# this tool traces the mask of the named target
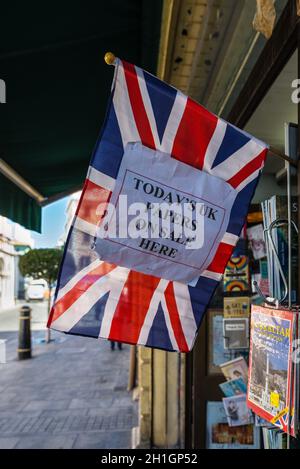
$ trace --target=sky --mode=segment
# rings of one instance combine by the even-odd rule
[[[35,248],[42,248],[53,247],[57,246],[58,239],[64,231],[65,222],[66,218],[65,211],[69,197],[66,197],[62,199],[47,206],[42,209],[42,234],[32,231],[31,232],[33,238],[35,243]]]

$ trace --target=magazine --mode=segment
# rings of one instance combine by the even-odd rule
[[[235,359],[224,363],[220,365],[221,370],[225,377],[228,381],[242,377],[247,384],[248,378],[248,367],[245,359],[241,356]]]
[[[243,378],[237,378],[239,379],[235,379],[219,384],[219,386],[223,393],[224,393],[225,397],[230,397],[235,395],[244,394],[245,394],[247,390],[247,386]]]
[[[224,297],[224,318],[230,318],[249,317],[250,313],[250,298],[248,297]]]
[[[249,424],[253,422],[253,416],[251,410],[247,406],[246,394],[243,394],[235,396],[227,397],[223,398],[223,403],[229,426],[240,426]]]
[[[222,402],[215,402],[209,401],[207,404],[207,419],[206,417],[207,430],[206,434],[207,436],[206,447],[209,449],[258,449],[260,445],[259,429],[252,424],[235,427],[229,427],[224,407]]]
[[[265,257],[266,257],[266,247],[264,237],[263,225],[262,224],[258,224],[247,229],[247,233],[254,259],[257,260],[261,259]]]
[[[291,356],[292,354],[292,346],[295,317],[294,313],[285,309],[279,310],[253,305],[251,316],[251,332],[249,366],[249,377],[247,397],[248,406],[258,415],[279,428],[285,432],[295,435],[294,426],[294,419],[289,416],[294,413],[292,408],[290,413],[290,402],[293,402],[293,377],[292,379],[293,369]]]
[[[249,345],[249,327],[248,318],[225,318],[223,322],[224,346],[225,349],[248,349]]]

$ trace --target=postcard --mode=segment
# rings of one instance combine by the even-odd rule
[[[222,391],[226,397],[230,397],[235,395],[244,394],[247,392],[247,386],[243,378],[237,378],[239,379],[234,379],[220,384],[219,386]]]
[[[223,398],[223,403],[229,426],[238,426],[247,425],[253,422],[253,416],[251,410],[247,406],[246,394],[241,394],[241,395]]]
[[[233,360],[220,364],[220,366],[221,370],[225,377],[228,381],[234,379],[242,377],[246,383],[248,380],[248,367],[244,357],[240,356],[240,357],[236,358]]]

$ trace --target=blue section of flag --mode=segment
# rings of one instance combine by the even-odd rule
[[[107,293],[97,301],[97,302],[80,320],[69,332],[72,334],[74,334],[92,337],[99,338],[100,329],[105,307],[106,303],[108,299],[109,293]]]
[[[144,72],[145,79],[154,114],[157,127],[158,134],[161,142],[163,137],[166,126],[170,116],[170,113],[174,104],[177,92],[176,90],[147,72]]]
[[[172,351],[173,347],[169,337],[169,335],[164,316],[164,314],[160,303],[159,305],[154,320],[152,324],[146,345],[150,347],[157,347],[157,344],[160,344],[159,348],[161,348]]]
[[[226,160],[230,156],[250,141],[250,138],[245,135],[241,132],[239,132],[233,127],[227,124],[225,135],[222,143],[217,154],[212,167],[213,168]]]
[[[116,178],[123,155],[123,145],[119,128],[115,111],[112,105],[108,115],[107,122],[104,132],[105,134],[105,138],[100,138],[97,143],[92,159],[91,164],[97,170],[113,178]]]
[[[217,286],[218,286],[219,282],[209,278],[204,277],[200,277],[197,283],[196,287],[189,287],[189,291],[191,299],[193,311],[195,318],[196,324],[200,325],[203,315],[214,293]]]
[[[227,232],[231,233],[237,236],[239,236],[243,226],[245,222],[245,218],[248,212],[249,206],[258,182],[258,178],[256,178],[237,194],[237,196],[232,208],[229,222]]]
[[[89,265],[95,259],[90,255],[94,253],[91,248],[94,238],[87,234],[80,231],[73,227],[72,227],[69,233],[64,254],[64,257],[62,262],[58,281],[58,285],[62,288],[81,270]],[[80,246],[80,250],[76,250],[77,246]]]

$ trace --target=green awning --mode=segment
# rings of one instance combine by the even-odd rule
[[[51,197],[75,190],[83,183],[91,154],[103,121],[114,69],[103,62],[105,51],[112,50],[116,55],[155,73],[158,51],[163,0],[115,0],[91,2],[75,1],[57,2],[53,1],[39,2],[35,0],[17,3],[5,2],[1,7],[0,50],[0,78],[6,82],[6,104],[0,104],[0,158],[4,161],[44,197]],[[41,207],[30,197],[4,176],[0,174],[0,213],[30,229],[41,231]]]

